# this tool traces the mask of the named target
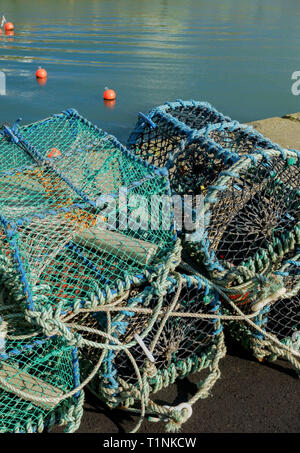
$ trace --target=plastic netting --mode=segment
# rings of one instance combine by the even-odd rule
[[[258,359],[285,357],[299,370],[299,247],[300,241],[299,206],[300,152],[284,150],[252,129],[233,121],[206,103],[176,101],[151,110],[148,116],[142,114],[128,142],[133,154],[115,139],[92,124],[72,109],[27,126],[1,126],[0,138],[0,287],[4,287],[0,310],[0,432],[41,432],[57,423],[67,424],[67,431],[77,430],[82,413],[83,394],[80,389],[90,381],[89,388],[111,408],[125,408],[167,421],[167,430],[176,431],[191,414],[191,406],[200,398],[205,397],[220,375],[219,361],[225,354],[222,328],[222,312],[229,314],[231,334],[251,348]],[[183,241],[185,262],[180,266],[193,275],[187,276],[174,272],[180,258],[180,245],[176,236],[170,194],[204,194],[204,234],[198,242]],[[159,405],[152,396],[169,385],[201,370],[198,392],[188,401],[172,407]],[[164,224],[166,211],[170,214],[168,224]]]
[[[215,109],[209,104],[204,102],[188,101],[177,101],[172,103],[168,103],[150,110],[147,116],[141,114],[133,132],[129,135],[128,146],[133,152],[142,157],[150,163],[160,167],[166,166],[170,168],[172,190],[178,193],[187,184],[192,187],[195,174],[201,164],[196,148],[193,141],[196,137],[201,139],[202,133],[207,125],[222,122],[230,121],[230,117],[226,117]],[[199,181],[196,181],[197,186],[193,188],[196,190]]]
[[[300,162],[299,153],[291,151],[282,152],[273,150],[242,158],[210,188],[204,202],[205,231],[203,239],[199,242],[191,243],[190,247],[195,251],[194,260],[202,261],[213,278],[220,283],[225,280],[227,288],[240,285],[256,274],[264,275],[277,270],[281,265],[283,259],[296,254],[296,250],[299,244],[299,188]],[[263,287],[263,281],[257,282]],[[257,299],[257,285],[255,291]]]
[[[250,154],[257,149],[274,149],[281,150],[280,146],[264,136],[250,126],[242,124],[236,121],[231,121],[229,122],[223,122],[216,124],[208,124],[203,133],[204,137],[209,140],[213,140],[217,145],[221,145],[223,149],[227,149],[233,153],[240,155]]]
[[[250,349],[259,360],[266,358],[272,361],[278,358],[283,358],[288,359],[299,373],[300,368],[299,364],[300,342],[300,286],[299,255],[292,260],[286,260],[278,272],[274,273],[274,277],[281,276],[283,280],[283,286],[285,290],[279,298],[270,301],[262,299],[253,307],[257,315],[253,318],[254,324],[260,327],[260,331],[256,330],[254,325],[250,327],[245,323],[234,321],[228,322],[228,333],[234,340],[238,340],[248,349]],[[272,339],[273,337],[288,348],[282,349],[279,344],[273,344]]]
[[[0,171],[5,171],[9,172],[11,170],[17,170],[21,171],[24,167],[32,165],[32,159],[28,154],[24,153],[16,146],[12,146],[12,144],[8,142],[6,138],[0,135]]]
[[[256,349],[265,348],[270,339],[268,334],[280,342],[291,344],[291,326],[296,327],[299,314],[298,291],[299,272],[292,278],[280,275],[279,269],[284,261],[289,259],[295,261],[299,246],[299,151],[288,152],[250,127],[224,117],[211,106],[198,117],[202,103],[180,102],[166,105],[151,110],[147,118],[141,117],[129,139],[128,143],[135,152],[157,165],[166,165],[170,171],[170,181],[173,194],[204,194],[204,234],[201,241],[184,241],[183,258],[201,273],[210,277],[240,311],[234,315],[247,316],[254,324],[245,324],[246,342],[262,342]],[[283,293],[291,284],[295,287],[288,290],[293,292],[294,296],[283,298]],[[255,324],[266,329],[266,335],[255,330]],[[264,157],[256,158],[257,151]],[[235,327],[244,325],[241,320]],[[271,293],[274,300],[269,302]],[[194,110],[198,104],[196,116]]]
[[[77,349],[67,345],[63,338],[53,337],[45,337],[24,320],[23,316],[16,309],[16,302],[8,289],[2,287],[0,310],[0,432],[42,432],[46,429],[50,430],[56,423],[70,424],[72,413],[79,404],[79,394],[61,401],[56,400],[79,385],[79,369]]]
[[[157,208],[158,221],[162,215],[159,205],[159,196],[168,199],[170,192],[167,174],[144,162],[130,153],[113,137],[94,126],[72,109],[21,129],[15,125],[12,129],[5,126],[3,132],[6,148],[10,150],[3,157],[0,178],[1,247],[4,259],[12,262],[7,267],[15,267],[21,279],[29,307],[36,309],[59,306],[69,310],[91,301],[102,301],[113,292],[121,292],[133,283],[141,280],[161,266],[165,259],[174,252],[176,235],[172,223],[166,228],[159,222],[152,227],[150,223],[151,210]],[[12,166],[10,155],[20,155],[21,168]],[[125,194],[125,208],[121,203],[119,197]],[[6,170],[3,162],[7,157],[10,168]]]
[[[242,125],[217,111],[209,104],[203,102],[189,101],[179,101],[174,103],[167,103],[150,111],[147,117],[141,117],[129,138],[128,145],[137,155],[141,156],[149,162],[160,167],[167,166],[170,170],[170,180],[172,191],[178,194],[205,194],[208,187],[215,182],[221,172],[229,168],[243,154],[251,153],[257,149],[281,148],[263,136],[251,127]]]
[[[218,294],[211,290],[210,286],[198,277],[181,275],[180,279],[173,277],[167,278],[165,295],[158,297],[150,286],[131,294],[124,304],[124,311],[116,313],[111,310],[109,320],[106,313],[100,313],[77,320],[93,327],[108,332],[122,344],[124,348],[108,350],[103,359],[103,363],[98,375],[92,382],[92,390],[111,407],[139,408],[143,394],[151,395],[175,382],[195,372],[209,368],[209,378],[202,381],[195,401],[207,392],[219,375],[216,370],[219,359],[224,355],[222,325],[218,316],[220,312]],[[83,349],[83,369],[89,369],[97,359],[93,351]],[[147,383],[142,385],[137,376],[137,370],[133,367],[132,358],[141,374],[145,373]],[[154,414],[160,413],[152,399],[147,405],[147,411]],[[139,309],[146,309],[146,312],[138,312]],[[109,345],[114,346],[113,340]],[[127,355],[129,350],[131,358]]]
[[[282,275],[286,291],[282,298],[273,305],[270,306],[270,309],[267,313],[267,320],[266,329],[270,329],[273,334],[283,343],[299,354],[300,352],[300,254],[294,257],[294,259],[286,261],[278,273]]]
[[[298,256],[299,240],[299,187],[300,165],[299,153],[292,151],[281,151],[271,150],[242,158],[217,180],[214,186],[210,188],[204,201],[205,232],[202,241],[185,244],[192,262],[206,271],[217,286],[232,302],[231,306],[223,299],[224,304],[229,307],[232,313],[239,316],[244,315],[251,324],[242,329],[246,335],[246,343],[251,343],[258,357],[273,355],[286,357],[298,368],[298,351],[290,345],[299,321],[299,260]],[[238,332],[238,326],[234,326],[234,332]],[[281,347],[284,343],[288,348]],[[288,266],[285,262],[294,264]],[[260,330],[255,329],[256,324]]]

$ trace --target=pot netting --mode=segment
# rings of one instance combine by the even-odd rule
[[[278,358],[288,359],[299,373],[300,369],[299,359],[300,355],[300,290],[299,267],[299,254],[291,260],[286,260],[280,270],[275,273],[277,276],[281,276],[285,290],[279,299],[266,305],[262,299],[261,305],[262,307],[260,313],[255,320],[257,325],[263,328],[263,332],[259,332],[255,331],[253,335],[254,339],[251,343],[255,354],[260,359],[267,358],[272,361]],[[278,339],[286,348],[280,348],[280,345],[273,343],[264,332]]]
[[[282,277],[284,290],[280,298],[269,301],[263,299],[251,307],[253,312],[257,314],[250,318],[261,330],[256,330],[254,325],[249,326],[248,323],[233,321],[228,322],[228,333],[234,340],[238,340],[248,349],[250,349],[259,360],[267,359],[271,361],[281,358],[289,360],[299,373],[300,338],[299,334],[300,328],[300,299],[299,260],[299,255],[293,260],[287,260],[280,269],[274,274],[273,279],[277,276]],[[283,347],[279,344],[282,343]]]
[[[179,101],[174,103],[169,103],[151,110],[148,115],[140,118],[135,129],[129,138],[128,145],[137,155],[141,156],[149,162],[160,167],[167,166],[170,171],[170,180],[172,191],[179,194],[205,194],[209,185],[213,184],[223,170],[227,169],[243,154],[251,153],[259,148],[263,149],[276,148],[281,148],[248,126],[244,126],[218,112],[210,104],[192,101]]]
[[[37,159],[43,159],[44,164],[52,168],[56,174],[65,180],[67,185],[73,188],[78,195],[78,199],[90,202],[93,206],[101,194],[115,194],[121,186],[130,190],[132,185],[136,185],[145,179],[151,179],[151,176],[160,174],[155,168],[147,165],[142,161],[132,155],[112,136],[101,130],[79,115],[76,111],[71,109],[60,114],[54,115],[48,119],[18,129],[18,135],[25,143],[33,156]]]
[[[299,193],[298,186],[300,171],[300,161],[298,153],[291,151],[282,152],[278,151],[270,151],[243,158],[219,179],[214,187],[211,187],[204,202],[205,230],[203,241],[190,245],[199,251],[199,261],[202,259],[207,268],[219,282],[226,281],[228,286],[240,284],[246,281],[251,272],[262,274],[278,269],[285,256],[295,254],[299,241]]]
[[[298,254],[291,259],[286,260],[280,270],[275,273],[282,277],[285,290],[285,292],[280,299],[270,306],[270,310],[267,315],[269,328],[270,328],[271,332],[277,336],[281,342],[290,346],[295,350],[299,352],[300,308],[300,263],[299,261],[300,255]]]
[[[170,169],[171,177],[171,186],[177,191],[182,194],[206,194],[209,187],[215,183],[223,171],[229,170],[230,166],[238,160],[240,156],[251,154],[259,150],[275,149],[281,150],[280,146],[276,144],[256,131],[251,127],[243,125],[235,121],[231,122],[222,122],[215,124],[209,124],[202,130],[192,136],[184,145],[183,152],[178,153],[174,168]]]
[[[169,202],[169,184],[167,175],[133,156],[112,137],[92,125],[75,111],[71,110],[29,126],[3,129],[9,147],[17,147],[19,154],[30,157],[30,165],[8,172],[0,171],[0,205],[2,220],[1,237],[6,246],[5,257],[13,259],[9,267],[15,267],[20,276],[30,308],[57,306],[70,309],[81,306],[92,299],[103,302],[111,293],[119,292],[149,275],[163,265],[176,249],[176,237],[171,217],[167,227],[161,222],[160,196]],[[153,228],[150,221],[153,208],[157,216]],[[118,197],[122,193],[124,206]]]
[[[217,111],[213,106],[206,102],[198,102],[193,100],[187,101],[178,100],[175,102],[167,102],[163,105],[155,108],[148,113],[151,119],[154,113],[164,115],[171,121],[172,119],[174,122],[178,121],[184,124],[185,126],[195,130],[199,130],[207,126],[207,125],[222,122],[229,122],[230,120],[229,116],[224,116],[221,112]]]
[[[135,127],[128,140],[128,146],[133,152],[142,157],[150,163],[159,167],[174,166],[171,170],[173,183],[171,182],[172,187],[176,187],[178,176],[181,180],[183,173],[188,173],[190,168],[184,169],[180,158],[183,153],[183,144],[194,135],[201,136],[200,131],[209,124],[230,121],[230,118],[226,117],[215,109],[209,104],[204,102],[188,101],[178,101],[171,103],[167,103],[151,110],[147,116],[141,115]],[[179,173],[176,173],[177,162],[180,162]],[[191,162],[195,167],[199,164]]]
[[[79,385],[79,368],[76,348],[67,345],[63,338],[53,337],[45,337],[24,320],[23,315],[16,311],[16,302],[8,290],[2,287],[2,300],[0,306],[0,432],[41,432],[45,429],[50,430],[56,423],[67,424],[67,431],[72,431],[77,428],[82,411],[82,395],[78,392],[66,399],[58,400]]]
[[[265,137],[250,126],[244,125],[236,121],[229,122],[221,122],[218,124],[208,124],[205,131],[203,132],[203,136],[208,140],[214,141],[217,145],[221,145],[223,149],[227,149],[233,153],[240,155],[252,154],[256,149],[274,149],[281,150],[280,146],[274,143],[269,139]]]
[[[129,298],[124,305],[124,311],[116,313],[112,310],[109,314],[111,318],[109,322],[106,313],[100,312],[79,321],[109,333],[118,340],[117,345],[124,345],[119,348],[108,350],[104,357],[98,376],[92,382],[91,389],[111,407],[134,408],[139,410],[143,397],[146,403],[146,412],[153,415],[163,415],[172,420],[174,407],[169,410],[163,409],[162,414],[151,396],[163,388],[198,371],[207,370],[209,376],[199,383],[199,391],[188,403],[192,405],[201,397],[205,396],[219,376],[218,363],[224,352],[222,327],[219,317],[219,302],[217,293],[211,290],[210,286],[199,278],[181,275],[180,278],[169,277],[166,283],[166,292],[156,295],[151,286],[145,288]],[[84,365],[87,370],[94,365],[98,358],[94,351],[86,349],[82,352]],[[138,379],[136,368],[140,371],[142,379]],[[112,340],[109,345],[115,346]],[[139,312],[139,308],[146,311]]]
[[[18,146],[8,142],[6,138],[3,134],[0,134],[0,171],[5,171],[9,174],[12,169],[13,171],[17,169],[20,170],[24,167],[32,165],[32,160],[30,156],[24,153],[20,150]]]
[[[224,304],[241,320],[243,316],[248,323],[240,331],[245,331],[246,342],[256,344],[263,341],[262,347],[272,350],[281,349],[281,344],[293,335],[293,330],[299,319],[299,302],[297,292],[299,281],[299,268],[280,271],[285,261],[296,263],[299,244],[299,168],[300,164],[299,153],[291,151],[277,151],[273,150],[242,158],[210,188],[204,202],[204,216],[205,232],[202,241],[186,244],[190,260],[201,269],[205,268],[223,296]],[[285,353],[280,354],[295,363],[295,350],[283,348]],[[238,323],[234,328],[237,333]],[[255,329],[256,324],[261,331]]]

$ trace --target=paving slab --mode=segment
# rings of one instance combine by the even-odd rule
[[[256,121],[248,123],[250,125],[261,133],[275,142],[286,148],[300,149],[300,113],[296,113],[292,114],[286,115],[282,118],[276,117]]]

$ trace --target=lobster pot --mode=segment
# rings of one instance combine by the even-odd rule
[[[179,146],[181,140],[186,140],[191,134],[196,133],[210,124],[231,121],[229,117],[226,117],[209,104],[205,102],[187,101],[179,100],[175,102],[168,102],[149,111],[147,115],[140,114],[136,125],[128,140],[128,147],[149,162],[163,168],[168,163],[169,155],[173,154]]]
[[[278,289],[282,284],[279,278],[268,280],[268,276],[279,269],[285,259],[294,256],[299,245],[299,171],[300,161],[298,152],[288,151],[283,152],[274,150],[255,154],[242,158],[210,188],[204,202],[204,233],[202,239],[196,242],[190,242],[186,244],[190,259],[195,263],[204,267],[214,281],[237,302],[241,303],[246,310],[249,305],[248,298],[254,304]]]
[[[164,271],[168,265],[176,265],[179,248],[174,229],[172,214],[166,216],[170,202],[169,180],[166,174],[131,154],[114,138],[94,126],[72,109],[29,126],[8,128],[3,131],[8,146],[17,147],[20,157],[30,161],[22,167],[0,172],[0,200],[1,222],[0,235],[3,271],[15,272],[30,310],[42,310],[51,307],[71,311],[92,303],[96,305],[102,303],[145,279],[153,278],[156,272]],[[161,205],[165,206],[163,223]],[[155,216],[155,224],[150,223]]]
[[[148,115],[140,118],[133,133],[129,136],[128,145],[133,152],[145,159],[150,163],[161,167],[165,166],[169,169],[171,187],[173,194],[188,195],[202,195],[206,193],[208,187],[216,181],[222,171],[227,170],[243,154],[251,153],[258,148],[280,148],[248,126],[244,126],[218,112],[207,103],[191,101],[187,102],[179,101],[174,103],[169,103],[151,110]]]
[[[165,291],[157,295],[150,286],[130,297],[124,305],[124,311],[116,313],[110,311],[111,322],[108,323],[107,313],[99,313],[83,320],[83,324],[88,323],[101,331],[110,332],[111,337],[115,337],[116,341],[111,340],[110,345],[121,345],[119,349],[108,349],[104,356],[102,366],[97,376],[92,382],[91,387],[92,391],[112,408],[140,409],[144,397],[147,401],[146,414],[153,415],[164,414],[164,419],[176,420],[176,410],[194,404],[198,399],[205,396],[219,376],[218,362],[225,353],[221,321],[218,317],[220,313],[218,295],[203,281],[199,277],[178,275],[167,279]],[[153,401],[152,395],[178,380],[205,369],[209,375],[203,380],[202,373],[198,393],[188,402],[183,402],[178,406],[160,412],[160,406]],[[99,358],[93,349],[82,351],[82,370],[89,370]],[[139,312],[139,308],[146,311]]]
[[[261,134],[250,126],[242,124],[236,121],[231,121],[229,122],[221,122],[217,124],[208,124],[205,131],[203,132],[203,136],[208,140],[215,142],[215,146],[219,145],[231,152],[240,156],[250,154],[260,149],[274,149],[279,150],[282,148],[277,144],[273,143],[272,141]]]
[[[83,396],[82,391],[60,401],[56,398],[61,398],[80,384],[77,349],[67,345],[61,338],[44,336],[25,321],[20,313],[15,311],[16,304],[12,304],[13,299],[7,292],[4,296],[2,288],[2,297],[5,301],[5,307],[1,302],[0,321],[0,433],[20,432],[21,433],[42,432],[46,429],[51,430],[55,424],[67,424],[66,431],[73,432],[78,426],[82,411]]]
[[[233,321],[228,322],[227,328],[229,334],[233,339],[237,340],[249,350],[261,361],[265,359],[273,361],[279,358],[288,360],[295,368],[299,373],[300,367],[299,363],[300,351],[300,290],[299,267],[299,256],[296,256],[294,260],[286,260],[280,270],[273,274],[273,278],[281,278],[284,289],[280,295],[270,300],[263,300],[252,306],[253,312],[258,314],[252,319],[255,325]],[[256,325],[259,329],[254,329]]]
[[[187,193],[186,186],[197,191],[202,185],[198,179],[196,179],[196,186],[194,180],[200,169],[201,163],[201,159],[197,152],[205,151],[205,145],[201,139],[206,127],[211,124],[218,123],[225,123],[231,120],[206,102],[186,101],[180,100],[172,103],[168,103],[150,110],[147,116],[141,114],[135,127],[128,140],[128,146],[133,152],[142,157],[150,163],[160,167],[166,167],[170,169],[171,183],[172,192]],[[197,137],[199,139],[198,148],[193,139]],[[217,148],[221,150],[221,146]]]
[[[231,322],[237,339],[243,340],[255,349],[255,353],[261,358],[264,354],[263,350],[278,351],[294,363],[294,351],[280,346],[292,338],[299,314],[297,286],[299,282],[298,254],[299,242],[299,152],[270,150],[240,159],[224,176],[220,177],[213,187],[209,190],[204,202],[204,214],[205,232],[201,241],[186,244],[190,259],[195,265],[204,268],[217,286],[225,307],[229,309],[233,315],[245,316],[245,324]]]
[[[15,143],[10,140],[8,141],[5,133],[2,129],[0,132],[0,171],[10,173],[10,171],[21,170],[31,165],[32,163],[32,158],[27,154],[21,151],[19,147]]]

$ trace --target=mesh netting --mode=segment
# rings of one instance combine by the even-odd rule
[[[150,111],[147,117],[141,116],[129,138],[128,145],[136,154],[141,156],[150,163],[160,167],[168,166],[171,167],[171,186],[174,191],[179,192],[184,185],[188,182],[192,188],[193,183],[190,179],[197,173],[198,168],[201,163],[198,158],[195,145],[186,146],[186,141],[191,140],[194,135],[201,137],[201,130],[210,124],[230,121],[230,118],[225,116],[216,110],[209,104],[204,102],[186,101],[178,101],[171,103],[167,103]],[[182,141],[185,145],[183,150]],[[185,154],[186,159],[182,159]]]
[[[162,225],[159,197],[169,197],[169,183],[166,175],[132,155],[112,137],[95,127],[72,109],[45,120],[22,128],[4,129],[6,144],[24,159],[25,166],[0,172],[0,204],[2,223],[0,235],[3,255],[6,260],[15,257],[9,267],[15,267],[20,274],[30,308],[57,306],[70,309],[80,306],[94,298],[103,301],[109,292],[121,291],[157,268],[174,250],[176,237],[171,222],[168,228]],[[120,188],[126,195],[126,213],[118,198]],[[150,220],[151,210],[156,209],[159,221],[152,227]]]
[[[167,166],[170,170],[170,177],[171,187],[174,193],[182,194],[205,194],[209,185],[213,184],[221,172],[229,168],[238,158],[242,154],[252,153],[258,148],[266,149],[271,148],[279,149],[280,147],[264,137],[250,127],[246,127],[216,111],[213,107],[206,103],[192,101],[186,102],[181,101],[173,103],[169,103],[151,110],[146,118],[140,118],[128,141],[128,145],[136,154],[141,156],[151,163],[160,167]]]
[[[58,422],[67,423],[67,431],[77,430],[82,413],[83,395],[81,389],[90,382],[90,389],[111,407],[122,407],[168,420],[167,430],[176,431],[191,414],[191,406],[206,395],[220,375],[218,363],[225,353],[222,328],[221,300],[233,335],[250,346],[258,358],[287,357],[299,370],[299,251],[300,237],[299,214],[299,152],[284,150],[250,128],[232,121],[206,103],[176,101],[152,110],[147,117],[142,114],[129,142],[133,155],[111,136],[94,126],[72,109],[28,126],[3,126],[0,133],[0,287],[4,287],[0,307],[0,432],[40,432]],[[187,263],[180,264],[191,276],[176,273],[181,248],[175,232],[170,196],[172,194],[204,194],[204,234],[198,242],[183,241]],[[190,400],[175,407],[162,406],[153,401],[152,395],[178,380],[202,370],[198,392]],[[170,170],[171,191],[166,167]],[[165,211],[170,214],[166,225]]]
[[[185,246],[190,252],[191,260],[205,268],[216,284],[232,303],[228,305],[228,300],[224,299],[225,306],[228,306],[233,314],[246,316],[250,325],[242,327],[239,334],[239,325],[234,325],[233,330],[238,338],[242,335],[247,344],[251,344],[259,358],[271,354],[288,358],[299,369],[298,352],[291,344],[299,326],[299,263],[298,252],[300,236],[299,217],[299,190],[300,162],[298,153],[291,151],[282,152],[273,150],[242,158],[223,176],[216,181],[215,186],[210,188],[205,199],[205,236],[199,243],[190,243]],[[260,330],[255,329],[256,324]],[[288,346],[283,348],[281,344]]]
[[[269,307],[271,308],[267,313],[267,320],[266,329],[271,331],[281,342],[292,348],[296,352],[300,353],[300,271],[300,256],[299,254],[291,260],[287,260],[277,274],[282,276],[286,291],[282,298]]]
[[[41,432],[45,429],[51,429],[55,423],[71,423],[70,411],[76,407],[78,395],[57,403],[54,399],[62,396],[79,384],[77,349],[67,345],[62,338],[44,336],[24,320],[22,315],[16,311],[16,302],[8,290],[3,287],[1,296],[0,311],[0,432]],[[41,398],[40,402],[34,399]],[[69,419],[65,420],[68,413]]]
[[[279,357],[287,359],[292,363],[299,372],[300,368],[299,362],[300,344],[300,303],[299,256],[296,256],[294,260],[287,260],[275,275],[282,277],[284,290],[281,296],[272,300],[260,299],[251,309],[257,314],[253,319],[254,323],[262,330],[256,330],[254,326],[250,326],[246,323],[238,322],[233,320],[228,323],[228,333],[234,340],[238,340],[248,349],[252,350],[255,356],[260,360],[267,358],[272,361]],[[281,349],[279,344],[272,343],[272,338],[276,339],[284,345],[287,349]]]
[[[265,137],[250,126],[244,125],[236,121],[232,121],[230,122],[222,122],[218,124],[209,124],[203,134],[206,139],[213,140],[217,145],[221,145],[223,148],[239,155],[251,154],[254,151],[260,148],[263,149],[280,149],[280,146],[274,143],[269,139]]]
[[[169,277],[167,281],[167,291],[163,297],[156,296],[151,287],[146,287],[142,290],[132,294],[124,303],[124,311],[115,314],[110,312],[111,319],[104,313],[99,313],[77,321],[111,333],[125,347],[118,350],[108,350],[103,359],[103,364],[98,376],[93,382],[92,390],[111,407],[139,407],[143,393],[152,394],[176,381],[210,366],[210,382],[216,382],[213,378],[215,371],[216,363],[224,353],[222,341],[222,326],[219,318],[213,318],[219,314],[219,302],[217,294],[199,278],[182,275],[179,280]],[[94,351],[83,350],[83,360],[87,369],[97,360]],[[133,358],[139,372],[145,373],[147,384],[142,386],[132,362]],[[204,380],[199,387],[199,394],[207,392],[208,382]],[[148,410],[157,413],[156,405],[152,402],[147,405]],[[146,312],[138,312],[139,309],[146,309]],[[132,357],[128,356],[126,350],[130,352]],[[153,360],[148,360],[152,354]],[[114,341],[109,343],[114,346]]]
[[[0,135],[0,171],[9,173],[11,170],[15,171],[16,169],[20,171],[24,168],[29,167],[33,162],[31,157],[27,154],[22,151],[18,146],[8,142],[6,138]]]
[[[300,161],[297,153],[290,151],[283,154],[279,151],[270,151],[251,157],[243,158],[231,168],[230,172],[219,178],[215,186],[210,189],[205,200],[205,232],[204,239],[198,243],[191,243],[191,248],[195,250],[199,247],[199,259],[203,261],[215,278],[216,272],[220,272],[220,280],[225,279],[227,286],[236,286],[246,281],[249,276],[254,273],[265,274],[277,270],[285,256],[296,254],[296,248],[299,243],[299,192],[298,188],[300,169]]]
[[[295,262],[300,239],[299,214],[299,152],[288,152],[250,127],[223,117],[211,107],[201,113],[201,103],[178,102],[153,109],[147,118],[141,118],[129,139],[130,146],[138,154],[159,166],[169,167],[172,192],[182,195],[205,195],[204,237],[200,242],[184,241],[183,258],[204,275],[209,275],[240,312],[240,317],[246,316],[254,323],[245,325],[246,342],[253,342],[254,338],[264,343],[258,347],[266,348],[270,335],[279,342],[290,344],[299,315],[298,287],[299,275],[283,278],[279,269],[287,258]],[[266,335],[255,330],[255,325],[265,328]],[[284,297],[283,293],[288,290],[293,292],[293,297]],[[253,156],[258,152],[265,157]],[[274,299],[270,302],[270,293]],[[240,320],[237,326],[243,326]],[[257,317],[252,317],[256,311]]]

